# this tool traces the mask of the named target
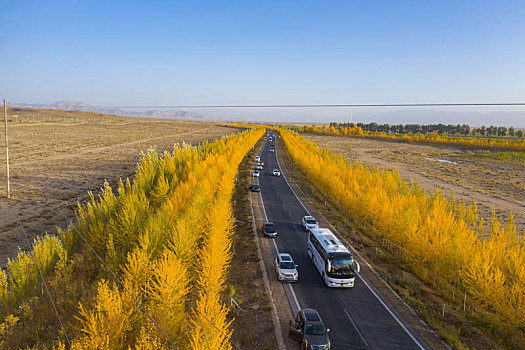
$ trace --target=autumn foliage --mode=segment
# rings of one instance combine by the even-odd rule
[[[72,349],[172,349],[172,342],[182,349],[230,349],[231,321],[223,295],[226,277],[231,257],[231,237],[234,228],[231,199],[238,167],[246,154],[264,133],[264,129],[253,129],[193,147],[185,144],[175,146],[173,153],[158,153],[154,148],[143,154],[134,180],[121,181],[116,193],[106,184],[99,196],[91,194],[89,202],[78,207],[76,223],[56,236],[47,236],[36,241],[31,252],[19,254],[0,274],[0,297],[3,322],[0,326],[0,342],[22,348],[33,340],[14,338],[26,325],[19,309],[40,294],[38,305],[46,304],[46,296],[40,293],[41,283],[35,267],[36,260],[49,281],[59,309],[65,318],[66,307],[75,315],[65,327],[72,336]],[[86,246],[80,237],[85,238],[122,282],[123,288]],[[77,285],[76,293],[59,293],[61,286]],[[64,337],[48,340],[59,348],[64,348]],[[71,273],[81,265],[83,276]],[[34,302],[30,311],[33,315],[39,311]],[[151,319],[139,308],[138,303],[144,307]]]
[[[445,198],[438,188],[434,193],[426,193],[416,184],[410,185],[401,178],[397,170],[370,168],[357,162],[352,163],[344,157],[322,148],[293,132],[281,130],[282,138],[293,160],[308,176],[318,186],[355,217],[366,221],[401,251],[402,264],[430,283],[437,285],[453,285],[466,291],[467,297],[492,315],[492,327],[507,330],[506,334],[525,329],[525,249],[522,235],[518,235],[511,212],[507,224],[499,223],[494,214],[488,227],[478,215],[476,203],[468,204]]]
[[[477,149],[482,149],[498,151],[525,151],[525,139],[493,138],[457,137],[453,137],[441,135],[434,133],[415,135],[409,135],[389,134],[385,133],[364,131],[360,126],[336,128],[333,125],[329,126],[326,125],[320,126],[311,125],[313,126],[305,126],[300,129],[301,131],[328,134],[332,134],[360,136],[389,141],[438,145]]]

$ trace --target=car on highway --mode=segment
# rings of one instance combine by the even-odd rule
[[[255,156],[255,160],[256,162],[260,162],[260,156]]]
[[[265,222],[262,227],[263,232],[264,236],[271,237],[276,237],[277,235],[277,230],[274,223],[272,222]]]
[[[331,344],[328,335],[330,330],[326,328],[317,310],[308,308],[306,308],[299,310],[294,321],[290,320],[289,329],[289,337],[299,342],[302,344],[301,348],[304,349],[327,350],[331,348]]]
[[[281,176],[281,173],[279,169],[274,169],[272,174],[274,175],[272,176]]]
[[[260,190],[260,186],[257,184],[250,184],[249,186],[249,190],[253,192],[259,192]]]
[[[260,172],[257,170],[255,170],[252,175],[254,177],[259,177],[260,176]]]
[[[290,254],[286,253],[280,253],[275,259],[275,265],[278,281],[298,282],[298,273],[297,269],[298,265],[296,265],[292,258]]]
[[[263,170],[263,164],[262,166],[259,162],[256,166],[256,169],[259,170]]]
[[[276,149],[272,148],[271,147],[270,152],[275,152],[275,150]]]
[[[270,142],[272,142],[272,137],[269,137],[268,140]]]
[[[301,221],[304,231],[308,231],[313,228],[318,228],[319,226],[317,222],[314,217],[310,216],[304,216]]]

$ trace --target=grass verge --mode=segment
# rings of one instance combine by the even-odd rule
[[[240,306],[232,305],[230,310],[231,316],[236,317],[232,325],[234,331],[232,337],[233,342],[239,345],[241,349],[276,349],[277,345],[270,312],[271,308],[264,287],[262,273],[257,252],[257,244],[254,238],[252,228],[252,216],[250,206],[248,187],[250,176],[250,168],[255,152],[252,150],[240,165],[235,190],[233,196],[233,204],[235,223],[235,233],[232,237],[233,256],[227,280],[229,297],[234,299]],[[258,144],[253,148],[258,149]]]

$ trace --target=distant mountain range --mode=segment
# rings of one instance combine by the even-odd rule
[[[155,109],[151,110],[134,111],[118,108],[100,107],[94,106],[80,102],[72,101],[61,101],[53,104],[39,104],[17,103],[9,104],[14,107],[19,107],[41,109],[53,109],[73,111],[81,111],[117,115],[122,116],[152,118],[173,119],[196,120],[212,120],[214,117],[207,117],[197,113],[178,110],[159,110]]]
[[[70,101],[62,101],[51,104],[37,104],[19,103],[11,104],[11,106],[46,109],[75,110],[124,116],[152,118],[191,120],[221,120],[259,122],[310,123],[327,124],[331,122],[361,122],[365,123],[376,122],[380,124],[450,124],[454,125],[461,124],[467,124],[473,127],[487,126],[491,125],[520,128],[525,128],[525,111],[492,111],[488,112],[472,111],[456,111],[425,109],[405,109],[399,110],[366,112],[360,111],[333,109],[316,110],[273,108],[240,108],[236,109],[226,108],[203,108],[197,109],[193,112],[169,109],[129,110],[119,108],[99,107],[80,102]]]

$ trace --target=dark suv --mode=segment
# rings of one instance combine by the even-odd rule
[[[300,310],[295,317],[295,322],[290,321],[289,330],[289,337],[302,343],[302,349],[321,350],[327,350],[331,348],[330,340],[328,336],[329,330],[325,326],[318,312],[314,309],[305,308]]]

